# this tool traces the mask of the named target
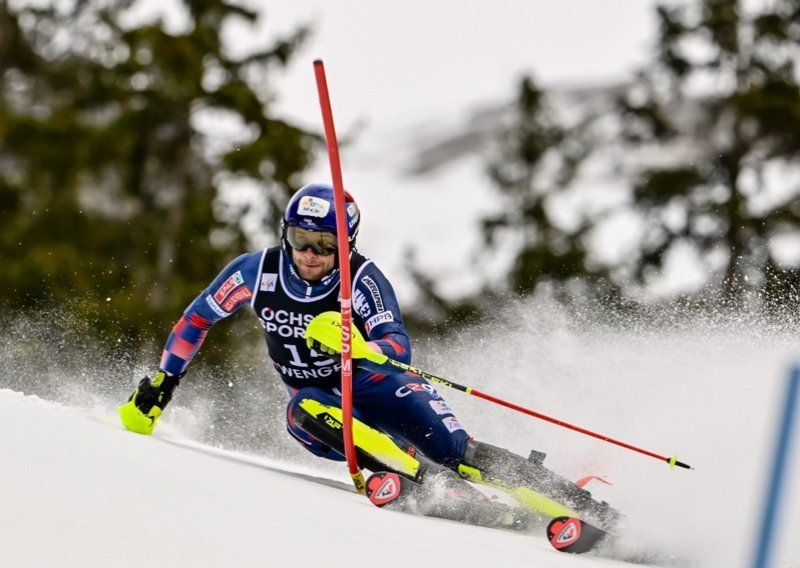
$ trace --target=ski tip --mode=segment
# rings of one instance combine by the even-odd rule
[[[397,473],[383,472],[377,472],[370,475],[366,482],[366,493],[370,501],[378,507],[382,507],[398,499],[402,491],[402,481]]]
[[[580,540],[581,532],[581,523],[579,519],[572,517],[561,516],[563,517],[557,517],[550,521],[547,528],[547,533],[548,539],[551,545],[558,550],[568,552],[571,547]]]

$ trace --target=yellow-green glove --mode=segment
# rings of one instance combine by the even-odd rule
[[[308,347],[332,356],[340,356],[342,347],[342,338],[341,313],[333,311],[329,311],[318,315],[308,324],[304,335]],[[388,360],[387,356],[370,349],[357,327],[351,326],[352,333],[351,340],[353,359],[366,359],[379,365],[384,363]]]
[[[151,434],[164,409],[171,399],[174,389],[179,385],[180,379],[185,373],[178,375],[168,375],[160,369],[152,380],[146,375],[141,381],[127,403],[119,407],[119,413],[123,424],[128,430],[138,433],[147,435]]]

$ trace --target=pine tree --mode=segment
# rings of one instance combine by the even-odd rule
[[[562,283],[572,280],[584,280],[589,276],[583,239],[587,225],[564,227],[555,221],[551,212],[553,200],[570,183],[587,151],[576,130],[569,132],[559,124],[547,102],[547,95],[527,76],[520,83],[516,100],[507,125],[500,134],[497,152],[489,167],[490,179],[500,192],[501,212],[487,216],[482,220],[485,243],[490,252],[502,247],[513,246],[517,253],[508,277],[510,291],[519,294],[531,293],[542,282]]]
[[[768,304],[778,305],[797,297],[797,266],[788,265],[774,245],[777,237],[800,234],[800,188],[797,181],[797,158],[800,151],[800,90],[797,63],[800,50],[800,4],[793,0],[777,1],[749,12],[737,0],[704,0],[688,6],[657,9],[660,25],[657,54],[621,100],[624,142],[643,159],[634,184],[633,201],[648,225],[635,271],[642,282],[659,271],[675,245],[690,244],[711,275],[709,286],[721,288],[724,304],[738,307],[756,292],[766,292]]]
[[[131,1],[59,3],[42,9],[33,5],[0,3],[0,248],[4,260],[0,276],[4,309],[21,310],[65,303],[94,318],[98,329],[114,329],[135,342],[143,329],[155,328],[160,339],[169,324],[225,263],[244,250],[247,241],[240,222],[251,206],[225,207],[224,186],[232,180],[261,188],[260,202],[267,203],[265,228],[276,228],[275,217],[308,164],[316,137],[271,114],[268,75],[275,66],[286,65],[308,31],[304,29],[240,58],[231,57],[220,36],[228,23],[255,25],[258,14],[226,0],[185,0],[181,6],[188,24],[183,32],[168,31],[162,21],[132,25],[124,18]],[[215,118],[247,134],[234,145],[216,134]]]

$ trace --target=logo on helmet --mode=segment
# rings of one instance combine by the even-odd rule
[[[348,222],[349,229],[353,229],[354,226],[358,223],[359,219],[359,212],[357,207],[355,203],[350,203],[347,207],[347,213],[349,220],[349,224]]]
[[[328,215],[330,208],[330,202],[324,199],[312,196],[304,196],[298,201],[297,211],[298,215],[322,218]]]

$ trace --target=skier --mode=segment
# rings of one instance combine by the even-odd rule
[[[211,326],[247,305],[252,308],[264,329],[269,357],[288,391],[287,426],[289,433],[311,453],[332,460],[344,460],[340,428],[334,426],[341,421],[340,370],[339,355],[308,327],[309,338],[304,337],[309,323],[320,314],[339,310],[339,270],[333,192],[331,185],[316,183],[299,188],[288,204],[281,223],[281,245],[240,256],[231,262],[187,308],[168,337],[155,378],[144,377],[119,413],[126,429],[150,435]],[[358,358],[354,363],[352,395],[359,463],[371,471],[393,469],[420,480],[427,471],[455,471],[474,480],[495,479],[510,487],[535,484],[538,490],[578,507],[592,502],[587,492],[545,470],[534,452],[532,460],[472,439],[439,392],[423,378]],[[393,288],[378,266],[355,250],[360,220],[360,210],[351,196],[346,194],[347,229],[350,246],[354,332],[364,337],[369,348],[408,365],[411,360],[411,346]],[[379,434],[358,436],[361,431]]]

